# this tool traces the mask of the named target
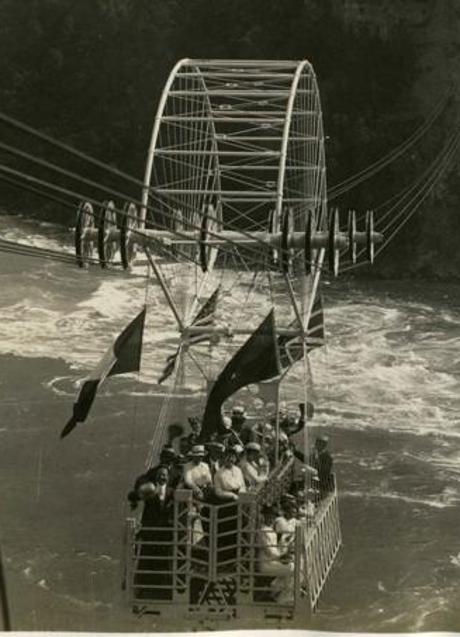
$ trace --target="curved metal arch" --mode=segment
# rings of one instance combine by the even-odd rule
[[[265,236],[269,212],[274,206],[280,219],[285,205],[289,205],[286,189],[286,165],[290,154],[291,129],[294,141],[296,128],[306,131],[305,139],[310,138],[316,171],[308,188],[301,181],[300,194],[296,203],[298,212],[311,205],[302,194],[310,189],[311,198],[323,199],[314,211],[317,229],[327,224],[327,204],[325,175],[322,171],[325,161],[322,115],[316,77],[309,61],[203,60],[184,58],[174,66],[163,89],[153,125],[145,171],[140,224],[144,227],[150,195],[159,197],[159,217],[167,227],[169,217],[184,203],[184,215],[194,219],[205,209],[204,204],[215,201],[228,230],[235,229],[245,236],[253,254],[270,248]],[[305,324],[308,315],[307,306],[312,305],[324,255],[324,248],[317,253],[308,300],[302,290],[296,302],[294,291],[289,288],[292,304],[296,306],[296,316]],[[192,221],[191,232],[198,239],[200,223]],[[306,114],[300,116],[295,112],[297,103]],[[321,184],[321,196],[316,196],[316,183]],[[290,199],[296,197],[292,185]],[[303,123],[311,116],[313,124]],[[190,179],[191,174],[198,174],[198,179]],[[307,114],[311,106],[313,116]],[[299,313],[299,299],[303,307]],[[211,237],[218,241],[218,234]]]
[[[320,95],[315,73],[312,65],[308,60],[304,60],[298,63],[292,82],[291,89],[286,111],[286,117],[283,134],[283,138],[279,169],[277,193],[277,206],[278,214],[281,215],[285,198],[284,196],[286,175],[286,166],[294,106],[297,95],[298,87],[303,74],[307,68],[314,85],[315,98],[319,105],[318,119],[319,125],[318,137],[320,138],[320,162],[325,165],[324,133]],[[321,204],[321,217],[317,220],[317,228],[326,229],[327,223],[327,184],[326,175],[324,175],[324,183],[325,197]]]
[[[312,64],[307,60],[303,60],[298,63],[293,78],[288,103],[286,109],[286,116],[283,133],[283,138],[277,189],[277,210],[280,215],[286,205],[286,170],[294,111],[300,83],[306,71],[311,80],[316,103],[318,107],[317,118],[318,127],[317,134],[319,141],[319,153],[317,159],[318,170],[323,167],[325,173],[321,175],[322,183],[322,198],[317,207],[319,214],[315,210],[313,226],[316,230],[326,230],[328,221],[327,200],[326,160],[325,155],[323,122],[320,95],[315,73]],[[301,329],[305,329],[309,319],[317,292],[326,250],[320,247],[315,257],[315,261],[312,265],[311,278],[309,273],[305,271],[303,258],[303,271],[299,269],[298,276],[303,291],[300,300],[300,307],[297,303],[291,281],[286,281],[290,290],[291,301]],[[305,210],[303,227],[295,229],[304,231],[308,214]]]
[[[287,154],[294,102],[298,86],[303,70],[308,67],[312,71],[312,67],[308,60],[304,60],[299,63],[295,72],[291,86],[290,93],[286,109],[286,116],[283,133],[283,137],[280,160],[277,189],[277,212],[280,217],[282,213],[284,188],[285,180]]]
[[[148,150],[147,159],[144,175],[144,184],[142,192],[142,204],[139,221],[141,229],[145,227],[145,221],[148,204],[148,200],[154,157],[154,153],[161,123],[161,119],[165,108],[169,92],[179,70],[183,66],[189,62],[189,58],[183,58],[176,63],[169,75],[162,92],[155,116],[154,123],[152,131]]]

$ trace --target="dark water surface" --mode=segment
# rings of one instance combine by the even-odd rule
[[[126,277],[84,273],[70,267],[0,254],[0,481],[0,526],[15,630],[156,630],[154,621],[136,621],[124,606],[120,588],[121,533],[127,511],[125,499],[133,477],[142,470],[162,392],[148,380],[157,375],[174,339],[174,329],[154,287],[149,296],[154,305],[145,345],[145,367],[139,379],[112,378],[96,402],[91,420],[63,442],[58,433],[69,416],[77,382],[94,366],[114,335],[143,303],[144,282]],[[316,430],[330,434],[339,482],[344,547],[311,628],[323,630],[370,631],[460,631],[460,286],[406,282],[346,282],[340,280],[324,289],[325,317],[330,338],[326,348],[311,355],[317,397]],[[0,229],[7,237],[49,247],[62,246],[63,236],[53,227],[0,216]]]

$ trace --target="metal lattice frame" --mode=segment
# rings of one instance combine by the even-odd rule
[[[309,210],[315,215],[315,228],[325,231],[327,208],[324,142],[321,105],[314,71],[309,61],[205,60],[184,59],[177,63],[167,80],[159,105],[153,128],[144,179],[142,223],[161,231],[174,229],[174,219],[180,216],[182,230],[197,231],[207,210],[214,219],[209,239],[223,226],[225,232],[246,232],[246,242],[242,238],[221,248],[222,253],[234,252],[242,264],[250,269],[267,261],[267,244],[265,240],[270,218],[275,219],[272,227],[275,231],[280,228],[282,218],[288,208],[292,211],[292,230],[303,231]],[[210,249],[210,270],[218,251]],[[190,251],[197,250],[191,241]]]

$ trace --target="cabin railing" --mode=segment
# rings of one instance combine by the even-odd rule
[[[339,550],[342,544],[338,503],[338,496],[336,478],[333,474],[330,491],[324,494],[318,505],[312,523],[305,526],[302,544],[306,570],[305,586],[308,591],[312,611],[316,608],[320,597]]]
[[[336,484],[320,499],[314,516],[297,524],[291,562],[292,578],[289,585],[289,596],[274,597],[275,576],[260,571],[259,512],[261,502],[273,503],[286,489],[284,482],[292,472],[292,462],[287,462],[277,472],[277,480],[272,479],[263,489],[240,495],[238,501],[218,504],[194,501],[191,491],[178,489],[175,494],[173,522],[171,526],[143,527],[133,518],[127,519],[124,542],[125,558],[124,581],[129,603],[135,612],[141,614],[147,613],[174,617],[179,613],[200,618],[258,618],[263,622],[293,620],[300,617],[307,621],[310,612],[315,609],[341,544]]]

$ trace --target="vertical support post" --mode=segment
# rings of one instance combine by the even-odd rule
[[[1,549],[0,546],[0,601],[2,618],[3,628],[6,631],[10,631],[12,630],[8,599],[6,584],[6,580]]]
[[[301,581],[302,559],[302,530],[301,525],[297,524],[295,531],[295,547],[294,574],[294,603],[296,608],[299,608],[301,603]]]
[[[280,444],[279,446],[280,428],[280,413],[279,415],[280,407],[280,381],[275,381],[276,393],[276,398],[275,405],[276,403],[275,426],[275,460],[276,466],[278,466],[279,460],[279,450]]]
[[[134,597],[135,597],[134,588],[133,567],[136,557],[134,549],[135,527],[135,520],[132,518],[127,518],[124,537],[124,561],[125,559],[123,579],[124,587],[126,592],[127,602],[131,604]]]
[[[217,578],[217,573],[218,555],[217,550],[219,545],[218,540],[219,527],[218,520],[220,507],[218,505],[209,507],[210,514],[209,525],[209,569],[208,573],[209,581],[215,582]]]

